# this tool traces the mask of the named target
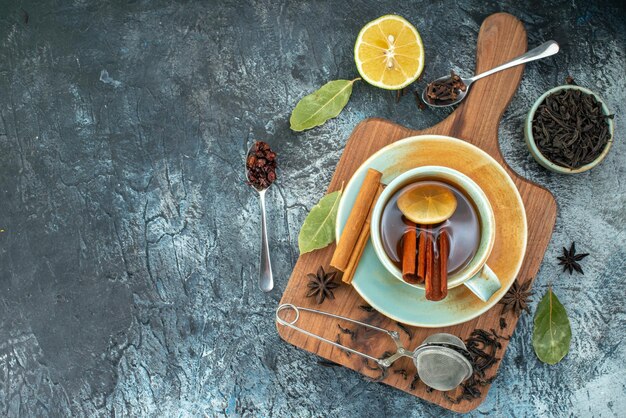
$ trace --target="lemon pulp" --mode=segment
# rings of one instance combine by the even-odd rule
[[[452,191],[444,186],[430,183],[418,184],[414,187],[408,190],[399,197],[397,203],[398,207],[405,217],[415,223],[422,225],[430,225],[442,222],[450,218],[456,209],[457,205],[457,200]]]
[[[424,51],[421,38],[416,28],[403,18],[396,15],[386,15],[366,24],[359,34],[355,46],[355,61],[358,70],[364,80],[373,85],[386,89],[395,90],[404,88],[419,77],[424,67]]]

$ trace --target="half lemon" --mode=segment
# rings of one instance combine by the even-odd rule
[[[389,90],[399,90],[409,85],[421,75],[424,65],[424,50],[422,41],[417,29],[405,19],[396,15],[386,15],[367,23],[360,32],[355,44],[355,62],[358,70],[364,80],[372,85]]]

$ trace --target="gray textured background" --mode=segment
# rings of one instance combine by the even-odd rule
[[[557,57],[528,65],[520,88],[501,124],[500,137],[504,157],[517,172],[548,187],[557,196],[560,216],[534,289],[542,296],[550,283],[569,312],[573,334],[570,354],[557,366],[542,365],[535,357],[531,346],[532,316],[523,315],[489,396],[474,414],[501,416],[623,416],[626,409],[625,346],[626,211],[625,164],[626,14],[622,1],[534,1],[419,2],[370,1],[312,2],[67,1],[45,2],[0,0],[0,230],[0,342],[0,416],[199,416],[448,416],[448,412],[384,385],[368,383],[350,370],[318,367],[315,358],[278,340],[272,315],[298,255],[296,234],[309,208],[323,195],[350,132],[363,117],[382,116],[416,129],[441,121],[448,111],[418,111],[411,96],[395,105],[392,94],[358,83],[352,99],[340,117],[303,135],[289,131],[288,117],[297,100],[330,79],[355,77],[352,46],[361,25],[385,13],[399,13],[416,25],[426,45],[426,80],[453,69],[467,76],[474,64],[474,46],[481,21],[491,12],[508,11],[525,22],[531,47],[554,37],[563,48]],[[567,74],[601,94],[616,115],[617,140],[605,163],[591,172],[571,177],[547,173],[532,160],[523,143],[522,120],[534,100],[545,90],[561,83]],[[256,287],[259,230],[257,197],[243,182],[243,155],[249,142],[267,139],[279,154],[280,178],[269,194],[270,241],[277,285],[273,294],[261,294]],[[584,260],[585,276],[561,274],[555,259],[561,246],[575,240],[591,256]]]

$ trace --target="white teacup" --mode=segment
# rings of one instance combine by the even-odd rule
[[[455,186],[465,194],[475,206],[480,223],[480,241],[474,257],[464,268],[448,277],[448,289],[464,285],[480,299],[486,303],[501,287],[500,281],[493,271],[486,264],[495,242],[495,219],[493,210],[487,197],[477,184],[467,176],[455,170],[440,166],[424,166],[407,171],[389,183],[374,206],[371,224],[371,240],[375,251],[382,264],[396,278],[411,286],[424,289],[424,284],[412,284],[404,282],[401,271],[390,259],[383,248],[380,230],[383,211],[390,198],[399,190],[408,185],[421,180],[440,180]]]

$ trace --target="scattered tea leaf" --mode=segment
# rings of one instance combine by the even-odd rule
[[[374,363],[374,366],[370,365],[370,359],[365,358],[361,359],[363,360],[364,367],[369,370],[373,370],[376,371],[381,370],[381,367],[378,363]]]
[[[342,192],[339,190],[326,195],[311,210],[307,216],[303,224],[299,234],[298,241],[300,252],[302,254],[318,249],[323,248],[332,243],[335,239],[335,224],[339,202]]]
[[[336,117],[346,105],[351,95],[354,82],[361,79],[357,78],[352,80],[335,80],[329,82],[313,93],[304,97],[298,102],[291,115],[290,120],[290,126],[293,131],[303,131],[323,124],[329,119]]]
[[[498,341],[499,337],[482,329],[475,329],[466,340],[466,346],[471,355],[473,368],[473,372],[472,376],[460,385],[461,389],[461,393],[454,397],[444,394],[444,397],[453,404],[457,404],[463,401],[471,402],[476,399],[482,397],[482,392],[480,388],[491,384],[497,375],[495,374],[489,377],[485,377],[492,367],[501,359],[497,357],[497,353],[502,347],[501,343]]]
[[[501,330],[506,328],[507,327],[507,323],[505,318],[504,317],[500,317],[499,324]]]
[[[352,330],[351,329],[342,327],[340,324],[337,324],[337,326],[342,333],[350,335],[351,340],[355,340],[357,336],[357,335],[356,331]]]
[[[389,374],[389,368],[384,368],[380,366],[377,366],[377,370],[379,370],[380,374],[376,377],[363,376],[366,381],[374,383],[384,381],[382,380],[386,379]],[[371,369],[374,370],[376,369]]]
[[[533,344],[534,349],[537,356],[541,361],[552,365],[558,363],[568,353],[571,339],[571,332],[570,323],[565,309],[556,296],[550,287],[538,305],[534,321]]]
[[[408,328],[406,326],[399,322],[396,322],[396,325],[410,338],[408,339],[412,339],[412,334]]]
[[[495,329],[496,328],[490,328],[490,331],[495,338],[499,340],[510,340],[511,336],[509,336],[499,335]]]
[[[340,365],[334,362],[321,358],[316,362],[320,365],[324,367],[336,367],[340,366]]]
[[[352,356],[352,352],[349,351],[344,348],[340,348],[340,351],[348,357],[350,357]],[[341,335],[338,333],[334,342],[339,345],[342,345],[341,339]]]

